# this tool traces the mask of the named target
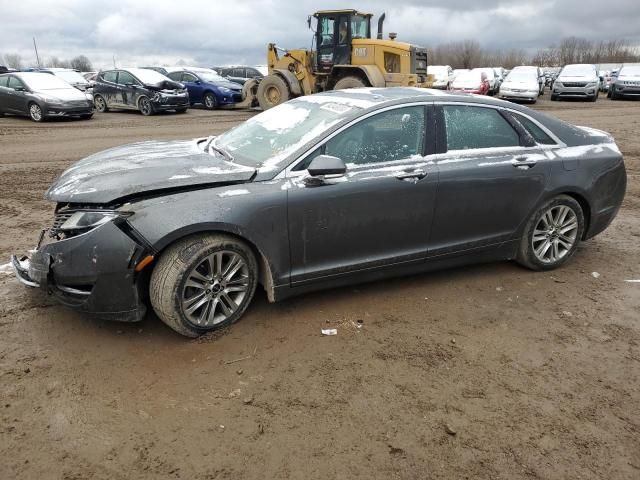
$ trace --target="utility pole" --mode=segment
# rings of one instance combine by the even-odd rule
[[[35,37],[33,37],[34,50],[35,50],[36,57],[38,68],[42,67],[41,66],[38,52],[36,42]]]

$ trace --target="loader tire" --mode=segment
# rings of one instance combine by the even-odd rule
[[[370,86],[364,81],[360,78],[356,76],[346,76],[337,81],[334,87],[334,90],[338,90],[356,88],[361,88]]]
[[[263,78],[258,86],[257,94],[260,107],[264,110],[274,107],[289,100],[291,96],[288,85],[286,83],[280,76],[274,75],[269,75]]]

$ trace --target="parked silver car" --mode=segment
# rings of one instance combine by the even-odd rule
[[[621,99],[628,96],[631,97],[640,97],[640,66],[636,65],[632,66],[623,66],[620,70],[614,82],[611,83],[608,95],[612,100]]]
[[[535,71],[519,70],[513,70],[505,79],[499,89],[498,98],[509,100],[514,100],[527,101],[535,103],[539,95],[539,87],[538,78]]]
[[[571,64],[564,67],[561,71],[553,84],[551,96],[551,100],[557,100],[562,97],[579,98],[587,99],[594,102],[598,99],[600,84],[598,73],[595,66],[590,64]]]

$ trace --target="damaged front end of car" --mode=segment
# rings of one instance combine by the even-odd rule
[[[147,309],[142,298],[146,295],[140,265],[146,265],[153,256],[153,251],[143,238],[134,231],[127,221],[130,212],[94,207],[87,205],[57,204],[53,226],[42,231],[36,248],[27,256],[20,257],[12,256],[11,261],[16,277],[27,286],[41,289],[52,295],[62,304],[93,315],[99,319],[125,321],[140,321]]]

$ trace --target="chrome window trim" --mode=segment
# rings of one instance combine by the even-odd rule
[[[354,125],[377,114],[396,109],[408,107],[419,106],[426,107],[433,104],[433,100],[421,101],[392,105],[374,110],[352,120],[315,144],[293,161],[276,176],[274,180],[297,177],[306,174],[306,170],[292,171],[297,165],[305,160],[309,155],[329,141],[334,137]],[[357,167],[366,167],[370,169],[373,166],[390,166],[397,165],[403,162],[414,161],[410,158],[384,162],[379,162],[357,165]],[[421,157],[415,161],[429,161],[425,159],[436,156],[434,155],[429,155]],[[350,166],[356,164],[347,164],[348,171]],[[425,123],[427,118],[425,114]]]
[[[489,147],[502,150],[506,148],[511,149],[529,149],[534,148],[539,149],[562,148],[566,147],[566,144],[559,139],[555,134],[539,122],[530,116],[522,112],[506,106],[473,103],[469,102],[434,101],[434,106],[446,106],[450,105],[455,106],[460,105],[485,108],[491,108],[495,110],[503,110],[524,116],[542,129],[550,138],[557,143],[553,145],[543,144],[538,144],[536,141],[536,146],[532,147]],[[482,148],[478,149],[471,149],[451,151],[452,152],[466,152],[482,150],[488,150],[488,148]],[[445,152],[449,153],[450,151]]]

